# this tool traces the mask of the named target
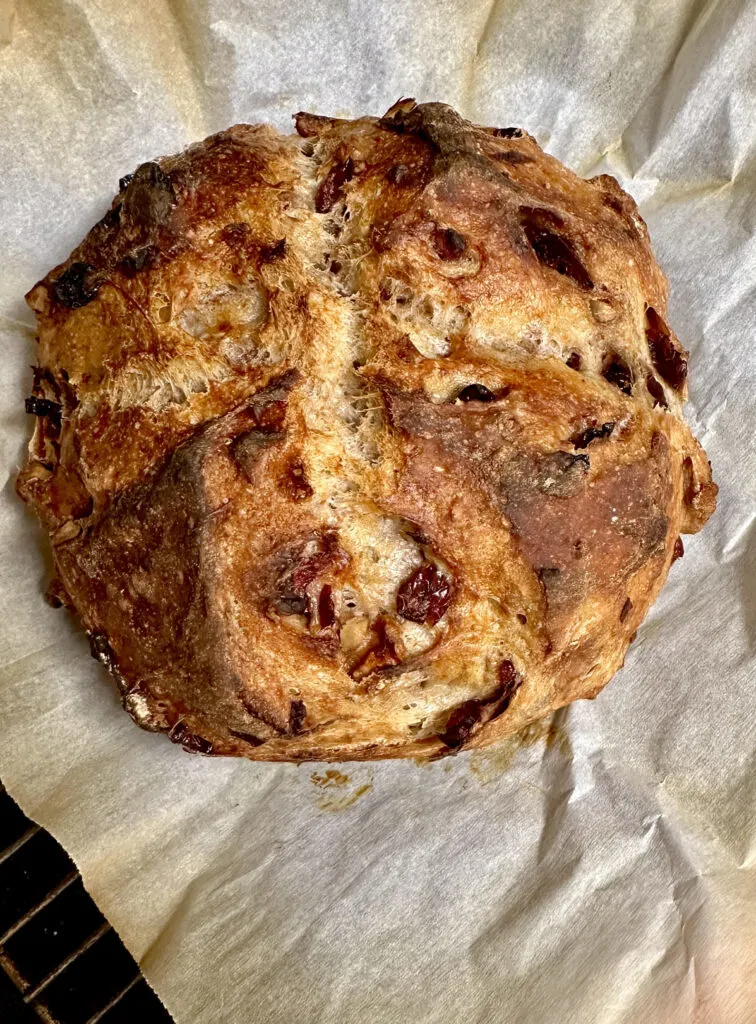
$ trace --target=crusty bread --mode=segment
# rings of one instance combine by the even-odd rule
[[[609,175],[583,180],[549,157],[525,131],[470,125],[446,105],[405,100],[380,119],[339,120],[299,113],[296,135],[282,136],[270,127],[238,125],[170,158],[144,164],[124,180],[112,207],[65,263],[53,270],[27,297],[39,320],[39,355],[29,410],[39,418],[18,488],[50,532],[57,573],[51,595],[76,610],[90,635],[93,653],[111,670],[133,719],[194,751],[275,760],[428,757],[486,745],[575,699],[595,696],[615,672],[681,548],[679,533],[698,531],[713,510],[716,492],[706,457],[682,419],[688,357],[664,321],[667,289],[634,202]]]

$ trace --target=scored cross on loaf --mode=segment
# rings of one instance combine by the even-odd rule
[[[348,121],[299,113],[296,135],[282,136],[269,126],[237,125],[177,155],[144,164],[124,179],[110,210],[69,258],[28,293],[40,327],[31,411],[38,421],[18,487],[50,532],[56,570],[51,597],[74,608],[90,635],[93,653],[111,670],[133,719],[194,751],[280,760],[428,757],[485,745],[577,698],[595,696],[616,671],[682,546],[678,534],[699,530],[714,508],[716,490],[705,455],[683,420],[688,357],[665,322],[667,287],[634,202],[609,175],[584,181],[548,155],[522,129],[473,126],[443,104],[402,100],[383,117]]]

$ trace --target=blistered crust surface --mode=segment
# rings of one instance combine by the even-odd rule
[[[646,228],[632,199],[608,175],[583,181],[549,156],[521,129],[475,127],[446,106],[406,100],[381,117],[344,121],[299,113],[296,134],[285,138],[266,126],[237,125],[176,156],[144,164],[122,181],[112,207],[79,247],[28,294],[39,323],[37,368],[27,408],[37,423],[18,488],[50,532],[57,572],[50,599],[73,607],[90,635],[93,653],[111,670],[133,719],[196,752],[286,760],[436,756],[492,742],[572,700],[596,695],[614,674],[682,546],[679,534],[699,530],[713,510],[716,492],[705,456],[682,419],[688,356],[665,322],[667,284],[651,253]]]

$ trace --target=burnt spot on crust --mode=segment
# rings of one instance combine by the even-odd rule
[[[101,283],[101,276],[90,263],[80,261],[72,263],[52,284],[52,292],[55,299],[60,305],[70,309],[80,308],[93,301],[97,294]]]
[[[117,203],[108,210],[97,226],[107,231],[117,229],[120,224],[121,214],[121,204]]]
[[[668,408],[668,404],[663,386],[659,382],[652,373],[648,373],[646,377],[646,387],[653,400],[654,407]]]
[[[677,391],[683,389],[687,376],[687,358],[685,353],[678,348],[664,320],[653,307],[646,307],[646,336],[653,365],[664,381]]]
[[[119,192],[123,192],[127,188],[133,177],[133,173],[129,173],[119,178]]]
[[[457,259],[463,255],[467,247],[466,239],[458,232],[452,228],[442,228],[436,227],[433,233],[432,239],[434,249],[440,259],[447,261]]]
[[[181,741],[181,745],[184,750],[188,752],[201,754],[207,756],[212,755],[214,751],[213,743],[195,734],[186,734]]]
[[[58,453],[57,444],[60,433],[64,410],[70,413],[79,403],[74,391],[69,384],[67,372],[62,368],[58,379],[50,370],[34,365],[33,372],[32,395],[25,399],[25,410],[27,414],[34,415],[40,419],[41,436],[53,444],[56,461]],[[52,455],[49,450],[46,455]]]
[[[62,408],[61,403],[44,398],[40,398],[36,396],[31,396],[25,399],[25,410],[27,414],[56,419],[60,419]]]
[[[590,461],[588,455],[576,455],[563,451],[558,451],[544,457],[540,463],[538,475],[538,487],[543,493],[558,497],[571,497],[579,492],[583,486],[584,480],[590,469]]]
[[[503,128],[494,128],[491,133],[496,137],[505,138],[522,138],[524,133],[522,129],[518,127],[505,127]]]
[[[300,700],[295,700],[290,703],[289,720],[289,731],[292,735],[296,735],[302,731],[302,727],[306,719],[307,711],[305,703]]]
[[[627,619],[633,607],[633,603],[630,598],[627,598],[624,603],[620,612],[619,619],[620,623],[624,623]]]
[[[527,240],[539,263],[570,279],[582,289],[590,291],[593,287],[593,282],[589,273],[581,261],[574,243],[564,234],[564,221],[560,216],[545,208],[520,207],[520,222]]]
[[[354,165],[352,157],[348,156],[344,159],[339,159],[333,163],[317,190],[315,201],[315,210],[319,213],[327,213],[331,211],[343,194],[345,184],[352,179],[354,172]]]
[[[681,536],[678,536],[675,541],[673,549],[673,553],[672,562],[673,563],[684,556],[684,545]]]
[[[633,388],[633,373],[627,362],[616,352],[610,352],[604,358],[602,365],[601,373],[605,380],[627,395],[631,395]]]
[[[428,625],[435,625],[445,614],[453,598],[453,588],[451,579],[430,562],[421,566],[399,586],[396,599],[397,614],[407,620]]]
[[[583,449],[588,447],[593,441],[609,437],[613,431],[615,424],[613,421],[604,423],[599,426],[594,423],[573,435],[569,440],[576,449]]]

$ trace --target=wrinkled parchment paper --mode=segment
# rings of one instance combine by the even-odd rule
[[[0,776],[25,810],[60,838],[81,869],[86,884],[180,1024],[513,1022],[517,1024],[747,1024],[756,1020],[756,528],[756,4],[697,0],[592,0],[559,4],[544,0],[326,0],[21,0],[0,6],[0,179],[2,414]],[[193,756],[132,725],[74,623],[42,602],[46,555],[40,532],[12,492],[29,426],[22,410],[33,359],[33,323],[21,296],[105,211],[121,174],[237,121],[269,120],[286,130],[296,109],[341,115],[382,112],[401,95],[447,100],[479,123],[526,126],[546,148],[583,174],[614,173],[638,200],[671,285],[670,319],[692,354],[690,419],[711,457],[721,490],[720,510],[677,565],[618,677],[596,701],[579,703],[515,742],[432,765],[278,766]]]

